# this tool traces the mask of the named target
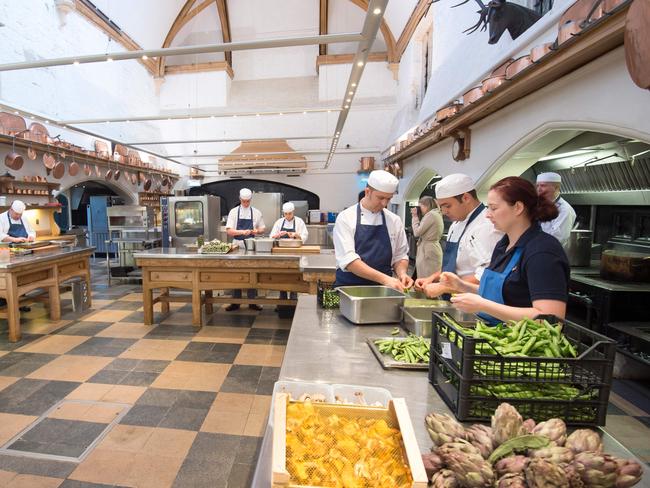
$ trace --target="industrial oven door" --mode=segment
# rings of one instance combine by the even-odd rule
[[[170,230],[173,234],[173,237],[179,238],[196,239],[198,236],[206,234],[205,223],[205,211],[203,201],[197,200],[191,201],[174,201],[170,214],[171,219],[170,226]]]

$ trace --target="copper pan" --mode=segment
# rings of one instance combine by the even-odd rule
[[[485,93],[491,92],[498,88],[505,80],[505,75],[500,75],[496,76],[492,76],[482,81],[482,86]]]
[[[152,185],[152,181],[150,176],[147,176],[145,179],[144,183],[143,188],[145,191],[149,191],[150,190]]]
[[[79,172],[80,167],[79,166],[77,162],[73,159],[72,163],[70,163],[68,170],[70,176],[76,176]]]
[[[510,80],[514,77],[519,73],[528,67],[532,64],[532,60],[530,55],[526,55],[519,58],[507,66],[506,71],[506,79]]]
[[[99,165],[95,165],[95,174],[97,178],[101,177],[101,171]]]
[[[131,182],[132,184],[137,186],[138,184],[138,178],[136,174],[134,173],[132,173],[131,176]]]
[[[531,59],[534,63],[538,62],[547,54],[551,51],[552,43],[546,43],[541,45],[533,47],[530,53]]]
[[[12,145],[12,151],[5,156],[5,165],[11,169],[16,170],[20,170],[24,164],[24,160],[22,156],[15,151],[15,139]]]
[[[482,85],[471,89],[466,92],[463,96],[463,104],[466,105],[473,103],[479,99],[484,95],[483,89]]]
[[[113,173],[113,177],[115,181],[119,180],[121,174],[121,170],[118,168],[116,168]]]
[[[104,176],[107,181],[112,179],[112,171],[109,165],[109,169],[106,172]]]
[[[92,173],[92,171],[91,167],[87,164],[85,164],[83,169],[85,176],[90,177]]]
[[[44,165],[47,170],[52,170],[54,167],[56,162],[54,158],[49,152],[45,152],[42,157],[42,160]]]
[[[559,45],[565,42],[570,39],[581,31],[580,25],[576,22],[570,21],[559,27],[558,37],[557,41]]]
[[[27,151],[27,155],[30,160],[36,160],[37,156],[37,154],[35,150],[33,148],[31,144]]]
[[[55,179],[59,179],[63,177],[65,173],[65,167],[64,163],[58,160],[56,160],[54,166],[52,170],[52,174]]]

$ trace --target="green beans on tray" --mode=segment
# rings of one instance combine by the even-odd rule
[[[382,339],[374,342],[380,352],[392,356],[395,360],[411,364],[424,363],[428,364],[430,355],[430,343],[422,337],[411,334],[406,338]]]

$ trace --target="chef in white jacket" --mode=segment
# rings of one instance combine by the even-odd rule
[[[559,212],[558,217],[550,222],[541,222],[541,227],[543,231],[557,238],[565,249],[568,245],[570,234],[576,219],[576,213],[569,203],[560,196],[561,176],[553,172],[546,172],[538,175],[536,181],[537,194],[549,200],[554,202]]]
[[[413,281],[407,273],[408,263],[408,244],[403,223],[400,217],[386,209],[398,186],[398,178],[383,170],[375,170],[369,175],[364,195],[360,202],[346,209],[338,215],[333,232],[334,247],[337,265],[335,285],[384,285],[399,290],[412,286]]]
[[[23,214],[26,209],[26,205],[21,200],[15,200],[7,211],[0,214],[0,241],[12,243],[30,242],[35,240],[36,234],[29,223],[25,218]]]
[[[305,222],[301,218],[294,215],[295,207],[292,202],[285,202],[282,207],[283,216],[275,222],[272,228],[270,236],[273,238],[286,238],[301,239],[303,243],[307,241],[308,235],[308,231]]]
[[[487,208],[478,198],[474,181],[467,175],[458,173],[447,175],[435,185],[436,200],[444,216],[453,221],[449,229],[445,248],[443,253],[442,272],[453,272],[464,280],[473,283],[479,283],[483,271],[490,263],[493,251],[497,243],[502,238],[503,233],[495,229],[493,224],[487,218]],[[434,297],[449,293],[448,289],[443,285],[439,283],[440,271],[426,277],[418,278],[415,283],[416,288],[424,290],[427,296]]]

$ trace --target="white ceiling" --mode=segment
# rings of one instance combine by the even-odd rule
[[[318,34],[319,18],[319,0],[229,0],[228,5],[232,41],[239,41],[265,38],[313,35]],[[92,0],[94,4],[128,35],[146,49],[160,47],[186,0]],[[209,5],[182,29],[173,45],[188,45],[206,41],[223,42],[216,5]],[[364,12],[349,0],[330,0],[329,33],[360,31],[363,24]],[[390,0],[384,18],[397,41],[418,0]],[[386,49],[380,34],[373,50],[377,51]],[[348,51],[337,46],[337,53]],[[348,52],[355,52],[351,46]],[[172,64],[181,64],[177,60]]]

